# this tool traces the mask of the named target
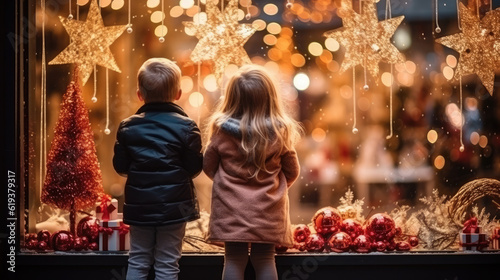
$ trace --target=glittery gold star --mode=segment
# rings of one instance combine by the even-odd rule
[[[455,73],[455,79],[459,77],[475,73],[491,95],[493,94],[495,74],[495,69],[500,67],[500,9],[490,11],[480,20],[475,13],[461,3],[459,9],[460,15],[460,25],[463,32],[436,39],[436,42],[453,49],[459,53],[459,61]]]
[[[62,24],[70,36],[70,44],[48,64],[64,64],[75,63],[79,65],[80,73],[82,77],[82,83],[85,84],[92,72],[95,65],[99,65],[117,72],[121,72],[109,48],[109,47],[123,32],[127,26],[123,25],[104,27],[103,21],[96,0],[92,0],[90,5],[88,14],[85,22],[59,17]]]
[[[376,7],[374,1],[362,1],[362,9],[361,13],[356,13],[353,9],[352,4],[352,0],[343,0],[339,9],[339,15],[342,19],[343,27],[333,30],[325,32],[324,36],[337,40],[345,49],[345,56],[340,69],[341,73],[348,69],[357,65],[361,65],[370,72],[373,77],[377,77],[379,70],[379,62],[394,63],[403,62],[404,58],[397,48],[389,41],[405,16],[400,16],[382,21],[378,21]]]
[[[222,13],[214,2],[207,0],[206,7],[206,11],[207,19],[205,23],[189,22],[182,22],[186,27],[192,30],[199,41],[190,56],[191,60],[196,63],[206,60],[212,60],[214,63],[214,74],[218,82],[221,82],[226,66],[233,63],[239,66],[250,63],[250,59],[243,46],[256,31],[251,24],[238,24],[238,0],[230,0]]]

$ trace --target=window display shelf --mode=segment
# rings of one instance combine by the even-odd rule
[[[276,262],[280,279],[403,279],[498,279],[499,275],[498,268],[500,261],[500,251],[472,252],[443,251],[435,252],[397,252],[364,254],[352,253],[341,254],[329,253],[284,253],[276,255]],[[18,257],[19,272],[17,273],[20,279],[125,279],[128,254],[124,253],[54,253],[42,254],[20,253]],[[180,261],[180,279],[221,279],[223,264],[223,254],[217,253],[185,253]],[[246,271],[246,279],[252,279],[253,271],[250,264]]]

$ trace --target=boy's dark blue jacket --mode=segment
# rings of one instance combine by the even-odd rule
[[[129,225],[148,226],[157,226],[173,224],[198,219],[199,215],[198,205],[194,192],[193,178],[201,172],[203,157],[200,130],[194,121],[188,117],[181,107],[173,103],[168,102],[164,103],[146,103],[133,115],[122,121],[117,133],[117,138],[114,149],[113,165],[117,173],[127,176],[125,191],[125,201],[123,210],[124,222]]]

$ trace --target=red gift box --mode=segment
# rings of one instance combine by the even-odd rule
[[[459,246],[460,251],[479,251],[484,249],[488,247],[488,242],[486,238],[486,234],[482,233],[466,233],[460,232],[460,248]]]
[[[99,251],[124,251],[130,249],[130,241],[129,226],[123,223],[121,219],[109,221],[100,221],[99,238]]]
[[[96,203],[96,218],[102,221],[107,221],[114,220],[118,219],[118,203],[117,199],[112,199],[106,196],[101,200],[101,202]]]
[[[491,237],[491,248],[497,250],[499,250],[500,248],[500,227],[496,227],[495,229],[494,227],[493,233]]]

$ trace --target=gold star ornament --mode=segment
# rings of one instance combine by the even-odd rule
[[[343,27],[323,33],[325,37],[332,38],[339,42],[345,49],[345,56],[340,69],[340,74],[349,68],[361,65],[370,72],[373,77],[377,77],[379,72],[379,62],[394,63],[404,62],[404,57],[399,51],[391,42],[391,38],[397,28],[404,18],[404,16],[396,17],[378,22],[376,6],[373,0],[362,1],[362,12],[356,13],[353,9],[352,4],[352,0],[343,0],[338,11],[339,15],[342,19]]]
[[[214,74],[218,82],[221,82],[226,66],[233,64],[240,66],[251,62],[243,46],[256,31],[251,24],[238,24],[238,0],[230,0],[222,13],[214,2],[207,0],[206,5],[206,22],[202,23],[198,22],[183,22],[186,28],[190,30],[199,40],[196,46],[190,56],[191,60],[196,63],[207,60],[212,60],[214,63]]]
[[[453,49],[460,55],[454,78],[471,74],[477,74],[482,83],[491,95],[493,94],[495,74],[495,69],[500,68],[500,9],[493,10],[486,13],[484,17],[480,20],[476,14],[461,3],[459,7],[460,17],[460,25],[463,32],[436,39],[436,42]]]
[[[59,16],[60,20],[70,37],[70,44],[49,63],[50,65],[59,64],[66,64],[75,63],[79,65],[80,72],[82,79],[82,83],[85,84],[89,78],[96,64],[115,71],[121,73],[118,67],[109,47],[123,32],[128,25],[121,25],[105,27],[101,15],[98,5],[96,0],[92,0],[89,9],[86,21],[84,22],[66,18]]]

